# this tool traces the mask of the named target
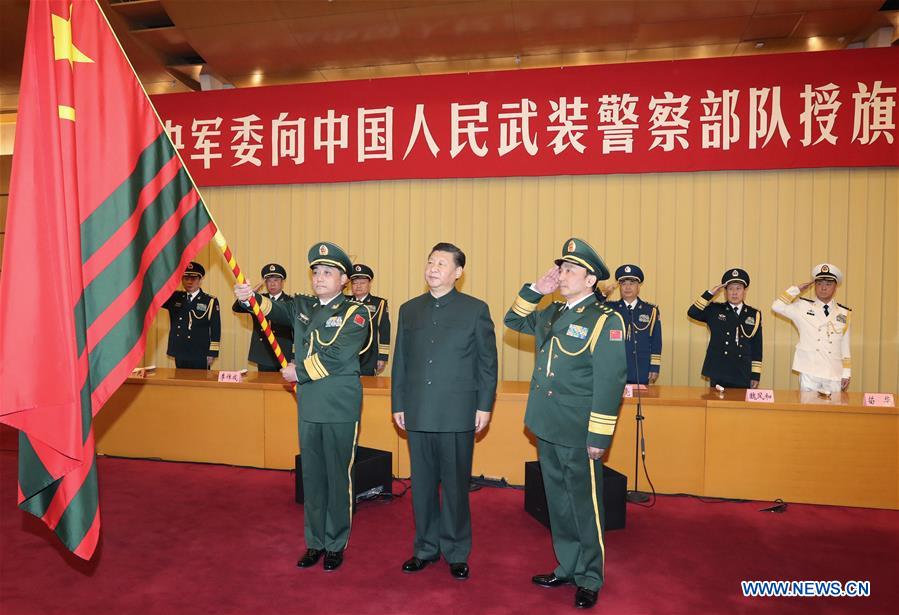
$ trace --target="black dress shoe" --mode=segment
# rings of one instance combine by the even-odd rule
[[[571,579],[568,579],[557,577],[554,572],[546,574],[539,574],[532,577],[532,582],[538,586],[550,588],[556,587],[564,585],[568,585],[572,583]]]
[[[467,564],[463,562],[461,563],[454,563],[450,564],[450,572],[452,576],[456,579],[461,580],[466,580],[469,576],[469,568]]]
[[[325,571],[334,571],[343,563],[343,550],[339,551],[327,551],[325,554],[323,566]]]
[[[582,587],[578,587],[575,596],[575,604],[576,608],[591,608],[596,604],[598,596],[598,592]]]
[[[406,573],[413,573],[418,572],[425,568],[426,566],[439,560],[439,557],[431,559],[421,559],[417,557],[413,557],[403,563],[402,570]]]
[[[324,550],[318,549],[307,549],[305,554],[297,563],[297,567],[306,568],[314,566],[319,560],[324,553]]]

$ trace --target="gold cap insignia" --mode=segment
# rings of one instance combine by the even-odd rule
[[[188,263],[186,269],[189,270],[193,270],[193,263]]]
[[[567,251],[570,253],[575,251],[576,249],[576,244],[574,240],[570,240],[567,246]]]
[[[327,245],[323,244],[319,246],[319,253],[322,257],[328,254],[328,250]]]
[[[356,265],[355,268],[356,272],[361,271],[361,267],[358,265]]]
[[[736,270],[736,269],[732,271],[732,277],[737,277],[739,275],[738,270]]]
[[[274,264],[273,264],[269,266],[269,270],[271,271],[275,271],[276,268]]]
[[[630,273],[631,272],[631,268],[630,266],[626,266],[624,270],[626,273]]]
[[[828,273],[830,270],[829,266],[825,264],[826,265],[822,265],[821,270],[821,272],[826,273]]]

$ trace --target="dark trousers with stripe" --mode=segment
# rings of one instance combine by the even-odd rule
[[[346,548],[350,533],[354,497],[352,483],[352,474],[358,431],[358,422],[344,423],[316,423],[300,420],[299,429],[304,497],[304,523],[306,548],[323,549],[330,551],[340,551]]]
[[[408,439],[410,452],[412,501],[415,525],[414,556],[423,559],[436,559],[441,553],[448,563],[466,563],[471,550],[471,520],[469,502],[469,491],[474,443],[474,431],[460,432],[430,432],[408,431]]]
[[[602,504],[602,462],[588,459],[586,447],[574,447],[561,446],[538,438],[538,455],[546,493],[554,551],[559,564],[554,573],[561,578],[573,579],[577,586],[598,591],[604,583],[604,551],[603,536],[604,512]]]

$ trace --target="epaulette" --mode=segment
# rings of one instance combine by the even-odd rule
[[[802,300],[810,303],[814,303],[814,301],[810,299],[803,297],[797,297]]]
[[[603,312],[607,314],[615,312],[615,310],[607,305],[606,304],[602,304],[597,301],[593,304],[595,305]]]
[[[364,305],[366,304],[362,301],[358,300],[353,297],[352,298],[348,298],[348,302],[358,305]]]
[[[839,303],[837,303],[838,306],[848,311],[852,311],[852,309],[846,306]]]

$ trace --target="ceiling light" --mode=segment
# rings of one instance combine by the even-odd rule
[[[763,41],[757,41],[754,45],[755,48],[759,49],[764,47],[765,46],[765,42]]]

